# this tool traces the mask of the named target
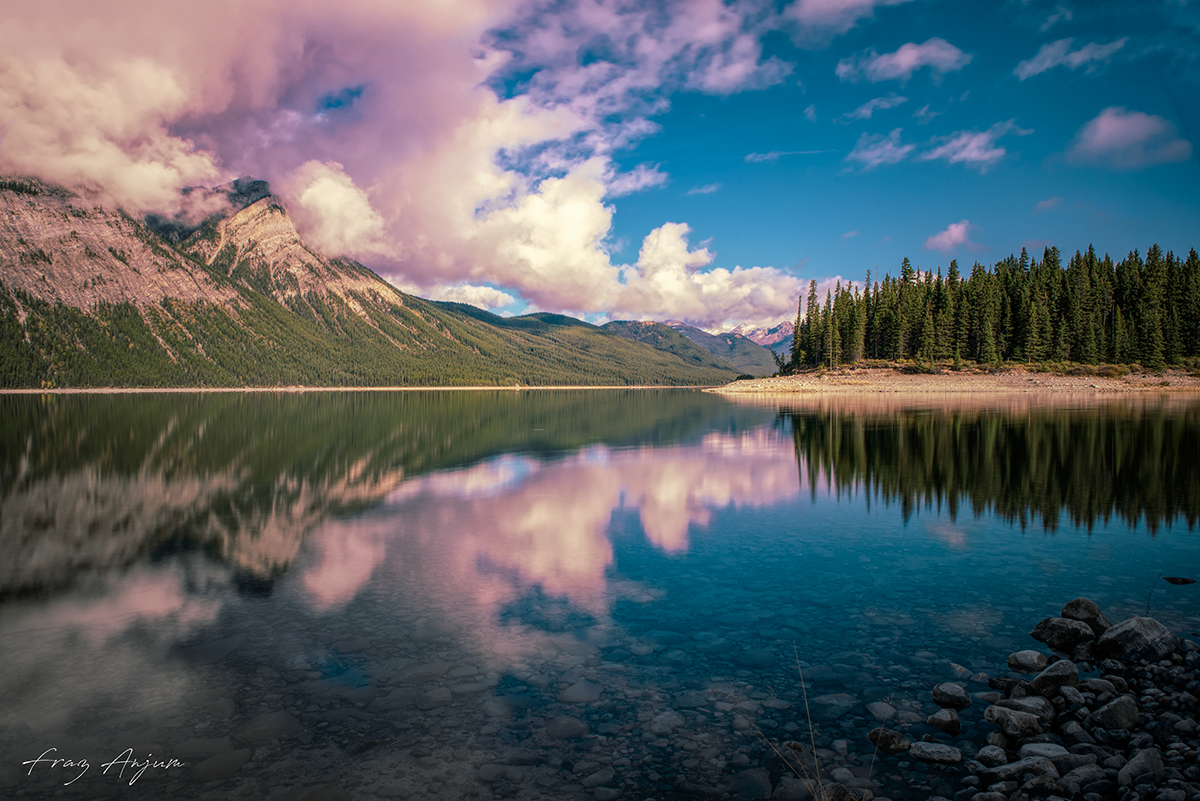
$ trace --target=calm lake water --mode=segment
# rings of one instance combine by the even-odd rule
[[[897,799],[954,793],[958,772],[873,754],[864,733],[879,724],[867,706],[914,739],[928,732],[973,754],[988,733],[979,700],[963,713],[964,732],[953,738],[925,725],[933,683],[956,679],[980,693],[1011,651],[1037,646],[1027,631],[1077,595],[1094,598],[1114,621],[1145,610],[1184,636],[1200,631],[1200,585],[1173,587],[1156,576],[1200,574],[1200,401],[1167,397],[1039,405],[1035,401],[806,399],[739,403],[695,391],[489,392],[0,396],[0,795],[31,798],[554,799],[790,796],[771,745],[813,740],[826,774],[861,785],[869,773],[881,796]]]

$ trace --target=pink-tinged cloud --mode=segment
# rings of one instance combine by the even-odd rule
[[[927,238],[924,244],[925,249],[939,251],[945,255],[963,248],[975,248],[979,246],[970,240],[969,235],[970,230],[975,226],[965,219],[959,222],[948,225],[946,229]]]
[[[840,80],[855,82],[862,79],[872,82],[888,80],[908,81],[917,70],[927,67],[937,76],[962,69],[974,58],[943,39],[934,37],[921,44],[906,43],[893,53],[879,54],[872,48],[854,57],[842,59],[834,71]]]
[[[1059,22],[1070,22],[1073,18],[1073,10],[1062,6],[1057,6],[1055,11],[1044,21],[1040,27],[1041,32],[1045,32]]]
[[[717,192],[720,188],[720,183],[712,183],[710,184],[697,186],[689,189],[686,194],[690,195],[703,194],[711,194]]]
[[[1033,58],[1020,62],[1013,72],[1022,81],[1062,65],[1073,71],[1086,66],[1088,72],[1094,71],[1098,65],[1108,61],[1111,56],[1124,47],[1129,38],[1125,37],[1104,45],[1090,43],[1072,51],[1070,47],[1074,40],[1069,38],[1045,44]]]
[[[1030,130],[1022,129],[1016,125],[1014,119],[994,125],[986,131],[960,131],[945,137],[935,139],[936,147],[921,154],[919,158],[924,161],[943,159],[952,164],[962,164],[976,168],[983,172],[998,163],[1007,153],[1007,149],[995,143],[997,139],[1010,133],[1023,137],[1034,132]]]
[[[1192,154],[1192,144],[1179,136],[1174,125],[1161,117],[1128,110],[1122,107],[1108,107],[1081,128],[1067,154],[1067,159],[1075,163],[1096,165],[1118,170],[1135,170],[1157,165],[1188,161]]]
[[[1034,213],[1042,213],[1050,210],[1060,205],[1062,201],[1062,198],[1058,196],[1052,196],[1052,197],[1039,201],[1035,205],[1033,209]]]
[[[855,147],[844,159],[849,162],[856,162],[864,172],[886,164],[894,164],[903,161],[916,146],[911,144],[902,144],[900,138],[902,129],[896,128],[886,136],[863,133],[858,140]]]
[[[831,36],[843,33],[854,27],[860,20],[872,18],[876,8],[902,4],[909,0],[797,0],[784,10],[783,16],[798,25],[798,37],[803,41],[824,42]]]
[[[897,107],[908,101],[908,98],[893,92],[885,96],[875,98],[865,103],[856,109],[843,115],[844,121],[864,119],[870,119],[876,110],[885,110]]]

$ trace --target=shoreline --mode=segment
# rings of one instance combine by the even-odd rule
[[[847,367],[828,371],[815,371],[793,375],[739,381],[706,391],[727,396],[808,395],[839,396],[892,395],[1032,395],[1114,396],[1133,394],[1200,394],[1200,377],[1183,370],[1169,370],[1159,374],[1135,373],[1120,377],[1037,372],[1015,367],[1000,373],[970,372],[944,372],[937,374],[908,374],[891,367]]]
[[[595,390],[660,390],[669,389],[711,391],[718,388],[713,385],[560,385],[474,386],[338,386],[322,387],[318,386],[254,387],[82,387],[60,388],[0,388],[0,395],[85,394],[222,393],[289,393],[294,394],[328,392],[417,392],[440,391],[498,391],[509,392],[532,391]]]

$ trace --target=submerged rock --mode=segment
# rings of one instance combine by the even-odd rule
[[[867,737],[868,741],[877,746],[882,753],[889,754],[895,754],[908,751],[912,742],[906,737],[898,732],[889,729],[878,727],[868,732]]]
[[[941,764],[955,764],[962,761],[962,754],[959,749],[939,743],[932,743],[919,741],[911,744],[908,754],[914,758],[923,761]]]
[[[1010,737],[1026,737],[1042,733],[1043,729],[1039,719],[1032,714],[994,705],[987,708],[984,715],[986,720],[996,725],[999,730]]]
[[[291,714],[285,711],[261,714],[252,719],[238,732],[237,740],[254,745],[264,744],[290,735],[299,734],[304,731],[300,721]]]
[[[926,719],[926,724],[939,729],[952,736],[957,735],[961,730],[961,722],[957,713],[954,709],[946,708],[940,710]]]

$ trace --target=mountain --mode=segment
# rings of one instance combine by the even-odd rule
[[[785,321],[773,327],[769,328],[756,327],[746,324],[735,327],[731,333],[740,334],[760,345],[786,357],[790,356],[795,328],[793,322]]]
[[[647,344],[659,350],[672,353],[686,363],[696,366],[730,370],[736,369],[729,362],[715,355],[667,325],[661,323],[646,321],[613,321],[601,326],[604,330],[622,337]]]
[[[632,385],[724,384],[736,374],[727,368],[689,364],[675,356],[571,318],[546,313],[506,319],[466,305],[428,301],[403,294],[355,260],[326,258],[305,245],[280,201],[260,182],[242,181],[204,193],[225,195],[226,210],[195,225],[176,219],[150,218],[143,222],[124,213],[97,207],[61,188],[26,179],[0,179],[0,387],[149,386]]]
[[[778,369],[769,350],[755,343],[746,337],[735,333],[712,334],[678,321],[667,321],[666,325],[708,352],[731,364],[739,373],[761,376],[769,376]]]

